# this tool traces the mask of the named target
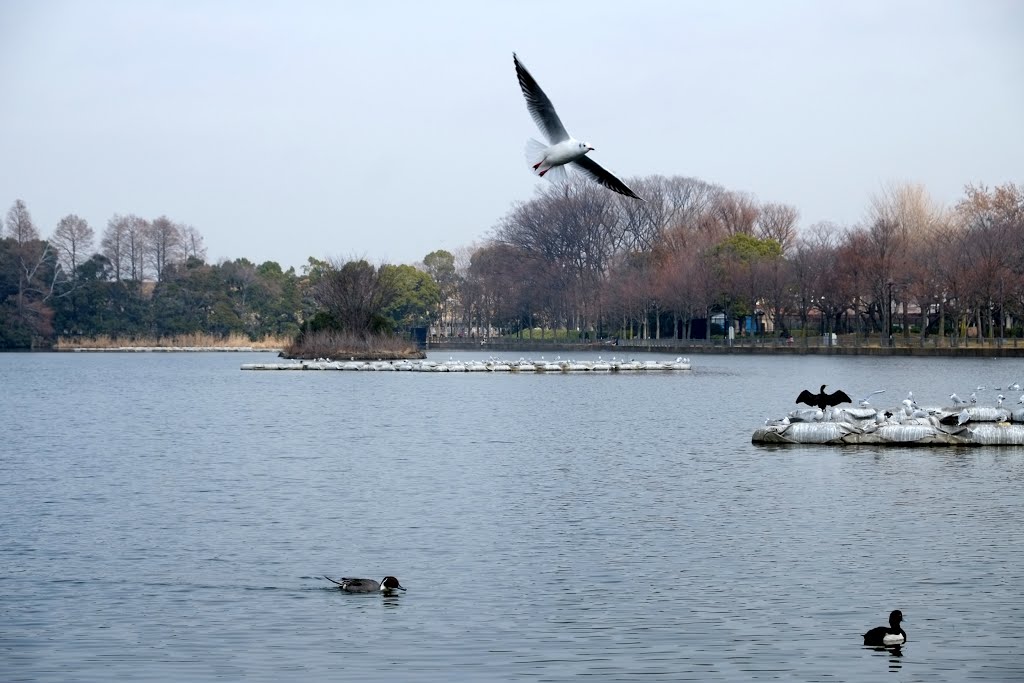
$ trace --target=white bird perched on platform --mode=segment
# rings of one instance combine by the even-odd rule
[[[902,401],[903,411],[906,417],[911,418],[929,417],[929,413],[921,408],[912,400],[908,398]]]
[[[968,410],[964,409],[958,416],[957,425],[961,426],[966,423],[970,420],[970,414]]]
[[[1004,400],[1005,400],[1005,396],[1002,395],[1002,394],[998,394],[1000,395],[997,395],[997,400],[996,405],[997,407],[1001,407]]]
[[[962,399],[954,392],[950,396],[950,398],[953,402],[954,406],[958,406],[963,405],[967,403],[966,401]]]
[[[1022,394],[1019,398],[1017,402],[1019,404],[1024,404],[1024,394]]]
[[[514,53],[513,55],[517,76],[530,113],[535,122],[551,143],[547,145],[533,139],[528,140],[527,153],[532,169],[542,176],[550,172],[553,180],[565,179],[565,166],[570,164],[597,183],[615,192],[637,199],[643,200],[619,179],[587,156],[594,148],[587,143],[576,140],[569,135],[559,118],[551,101]]]
[[[876,394],[885,393],[885,390],[877,390],[870,393],[864,397],[859,400],[858,405],[861,407],[869,407],[870,403],[869,399]]]
[[[972,393],[969,398],[970,403],[972,404],[976,404],[977,402],[977,398],[976,393],[972,392]]]

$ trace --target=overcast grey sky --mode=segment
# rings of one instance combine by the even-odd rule
[[[966,183],[1024,182],[1024,3],[1015,0],[796,2],[749,1],[579,2],[69,2],[0,0],[0,201],[3,211],[22,197],[45,237],[68,212],[85,217],[99,235],[114,212],[168,217],[195,226],[205,238],[210,262],[239,257],[299,267],[309,258],[363,256],[374,262],[413,263],[437,248],[455,250],[483,240],[514,202],[529,199],[542,181],[529,174],[522,151],[527,137],[539,137],[516,82],[511,54],[516,51],[557,107],[570,133],[595,145],[594,159],[623,178],[657,174],[695,177],[799,208],[803,227],[823,219],[851,225],[863,219],[868,199],[888,181],[917,181],[941,202],[955,203]]]

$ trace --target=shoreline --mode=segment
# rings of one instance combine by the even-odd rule
[[[164,352],[264,352],[281,353],[282,349],[276,348],[265,348],[246,346],[120,346],[118,347],[77,347],[52,349],[53,352],[62,353],[130,353],[151,352],[155,353]]]
[[[678,340],[652,340],[620,341],[618,345],[603,343],[570,343],[552,340],[532,340],[514,341],[502,340],[429,342],[424,351],[445,351],[544,352],[659,353],[681,355],[714,354],[723,355],[778,355],[782,356],[805,355],[983,358],[1024,358],[1024,340],[1013,339],[998,345],[979,345],[952,347],[926,346],[906,346],[884,347],[866,345],[858,346],[839,344],[828,346],[821,344],[812,345],[736,342],[731,345],[724,341],[708,343],[682,342]],[[123,345],[104,347],[67,347],[41,350],[62,353],[158,353],[197,352],[282,353],[283,348],[267,348],[256,346],[179,346]]]
[[[784,345],[773,343],[761,343],[735,342],[731,345],[724,341],[708,343],[685,343],[680,340],[654,340],[620,341],[618,345],[594,343],[582,344],[537,340],[517,342],[487,340],[484,344],[479,341],[461,342],[430,342],[426,350],[465,350],[505,352],[538,351],[622,353],[645,352],[684,355],[708,354],[743,355],[778,355],[782,356],[805,355],[927,357],[974,358],[1024,358],[1024,340],[1004,341],[1002,345],[985,345],[950,347],[928,346],[906,346],[884,347],[863,345],[859,346],[838,344],[834,345]]]

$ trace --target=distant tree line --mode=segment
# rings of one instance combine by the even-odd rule
[[[133,215],[116,215],[109,220],[96,250],[94,229],[83,219],[73,214],[61,218],[48,240],[42,238],[23,200],[16,200],[6,215],[0,246],[0,348],[46,348],[53,344],[57,336],[107,336],[129,340],[136,337],[155,338],[198,332],[216,335],[245,334],[254,337],[295,334],[302,305],[294,271],[284,272],[276,263],[268,262],[258,266],[244,259],[213,265],[206,264],[202,236],[194,227],[175,222],[164,215],[150,221]]]
[[[883,340],[893,328],[905,335],[943,334],[956,344],[970,329],[988,337],[1020,333],[1024,314],[1024,188],[1011,183],[997,187],[969,186],[955,207],[940,207],[919,184],[890,185],[872,198],[863,223],[849,227],[823,222],[797,233],[798,211],[790,205],[767,202],[692,178],[654,176],[629,182],[646,201],[628,200],[581,181],[542,189],[534,199],[516,205],[501,219],[488,243],[470,253],[459,284],[460,319],[468,328],[508,333],[540,327],[565,330],[580,336],[622,334],[645,337],[709,338],[713,331],[709,321],[715,315],[745,331],[762,332],[770,323],[777,333],[787,335],[795,329],[829,332],[878,333]]]
[[[646,201],[628,200],[584,181],[543,187],[533,199],[513,205],[484,244],[458,252],[432,251],[419,265],[373,265],[362,259],[331,263],[311,258],[300,274],[270,261],[257,265],[243,258],[208,265],[200,232],[164,216],[154,219],[116,215],[108,221],[96,249],[94,229],[73,213],[61,219],[48,239],[42,238],[22,200],[15,201],[5,217],[0,245],[0,348],[46,348],[59,336],[159,337],[198,332],[215,335],[302,336],[319,330],[406,335],[427,328],[438,334],[530,336],[538,328],[580,338],[623,336],[706,339],[723,329],[711,327],[713,317],[743,331],[780,333],[853,332],[886,340],[890,333],[947,336],[954,345],[970,333],[991,338],[1020,333],[1024,312],[1024,187],[1010,183],[997,187],[969,186],[954,207],[939,206],[920,185],[890,185],[869,200],[863,223],[846,227],[823,221],[798,232],[799,211],[790,205],[767,202],[693,178],[650,176],[629,182]]]
[[[106,336],[122,340],[153,339],[198,333],[218,337],[240,334],[255,340],[269,337],[293,337],[311,325],[335,329],[398,332],[428,325],[436,314],[440,297],[433,279],[421,270],[405,265],[376,267],[363,260],[335,264],[311,258],[300,274],[271,261],[257,265],[243,258],[212,264],[206,263],[202,235],[194,228],[162,216],[150,221],[134,215],[115,215],[108,222],[96,250],[94,228],[74,214],[62,217],[47,240],[42,238],[24,201],[16,200],[5,216],[0,244],[0,349],[48,348],[60,337],[70,338]]]

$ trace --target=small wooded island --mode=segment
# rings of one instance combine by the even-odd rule
[[[324,358],[359,360],[380,360],[384,361],[426,359],[426,353],[413,343],[405,339],[388,334],[371,334],[361,335],[331,330],[322,330],[312,333],[300,333],[294,341],[278,354],[284,358],[299,360],[312,360]]]

